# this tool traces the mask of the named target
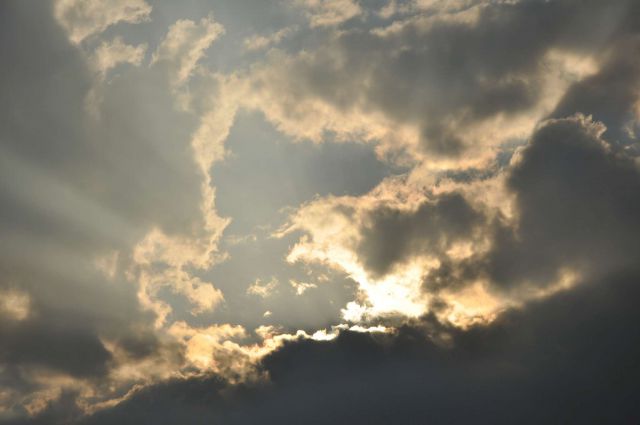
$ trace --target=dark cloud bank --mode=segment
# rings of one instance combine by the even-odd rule
[[[425,317],[423,324],[402,328],[395,337],[377,337],[365,334],[345,333],[333,342],[305,342],[292,343],[265,359],[262,367],[271,373],[272,382],[262,387],[237,387],[230,390],[216,378],[170,382],[149,388],[122,404],[77,423],[85,425],[110,424],[277,424],[281,423],[428,424],[565,424],[636,423],[640,417],[637,388],[640,371],[637,360],[640,353],[640,335],[637,331],[639,316],[637,305],[640,272],[612,276],[605,281],[591,282],[575,291],[506,315],[491,326],[464,332],[443,328]],[[426,335],[450,335],[453,349],[434,344]],[[30,423],[50,423],[46,413],[41,420]],[[52,405],[51,414],[60,408]]]

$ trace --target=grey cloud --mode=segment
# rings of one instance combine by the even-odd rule
[[[0,337],[3,343],[0,353],[0,361],[11,366],[43,366],[55,370],[68,373],[73,376],[84,377],[104,376],[107,370],[111,355],[105,348],[92,329],[77,325],[77,317],[67,320],[61,319],[59,314],[54,316],[57,323],[51,323],[51,317],[45,323],[36,320],[23,322],[18,324],[4,323],[0,331]]]
[[[268,385],[229,387],[214,377],[170,382],[148,388],[121,404],[80,422],[87,425],[118,423],[124,424],[221,423],[227,424],[274,423],[299,423],[408,424],[412,423],[455,424],[481,423],[502,424],[578,423],[591,424],[633,422],[640,413],[635,398],[640,371],[637,366],[640,343],[637,330],[638,312],[634,301],[638,295],[638,273],[632,273],[601,281],[590,281],[577,290],[508,314],[492,325],[464,331],[443,327],[426,316],[420,324],[403,327],[395,336],[379,336],[346,332],[332,342],[299,341],[290,343],[264,360],[263,366],[272,378]],[[448,334],[448,346],[439,345],[425,335]]]
[[[82,416],[82,413],[78,407],[76,402],[77,392],[70,390],[63,391],[58,400],[54,403],[50,403],[46,406],[44,411],[36,418],[15,418],[7,419],[4,423],[15,425],[47,425],[59,423],[72,423]]]
[[[359,231],[363,239],[357,250],[358,256],[369,272],[381,275],[410,258],[428,255],[436,256],[441,264],[429,273],[425,282],[425,290],[434,295],[439,289],[461,287],[480,278],[486,279],[500,291],[517,291],[530,285],[545,287],[557,282],[562,273],[569,271],[588,276],[603,278],[633,269],[640,259],[636,235],[640,232],[640,205],[635,194],[640,193],[640,174],[635,156],[625,146],[603,139],[608,133],[603,125],[581,115],[553,120],[542,123],[524,148],[519,151],[514,164],[503,171],[507,174],[506,188],[514,196],[516,212],[515,221],[509,222],[499,217],[493,218],[471,207],[461,194],[450,194],[432,203],[427,202],[414,212],[409,213],[387,208],[373,209],[365,220],[366,225]],[[476,234],[486,234],[492,242],[490,251],[459,260],[450,259],[445,253],[452,243],[459,240],[473,241]]]
[[[216,377],[203,377],[190,379],[173,380],[142,390],[130,401],[125,402],[113,409],[98,413],[92,417],[80,420],[74,423],[86,425],[110,424],[114,423],[127,424],[174,424],[183,423],[193,425],[203,425],[217,422],[228,423],[234,423],[241,417],[253,416],[253,420],[261,420],[254,414],[246,414],[240,411],[232,412],[225,411],[227,403],[235,404],[241,400],[234,400],[236,390],[229,387],[226,382]],[[230,390],[235,393],[231,398],[221,395],[226,390]],[[32,425],[29,421],[24,425]]]
[[[466,333],[453,331],[453,349],[445,349],[425,340],[424,335],[409,328],[401,331],[399,338],[390,344],[379,344],[371,337],[352,335],[327,346],[311,342],[283,350],[266,361],[274,381],[285,392],[300,382],[311,383],[307,392],[288,393],[279,400],[288,400],[292,411],[301,415],[311,410],[318,414],[304,416],[312,423],[351,421],[355,423],[414,423],[417,417],[428,423],[541,423],[558,421],[596,423],[634,418],[637,413],[632,394],[638,371],[633,359],[637,350],[634,332],[632,303],[624,299],[636,293],[637,274],[605,282],[545,303],[535,305],[523,312],[513,312],[488,328],[478,328]],[[273,422],[288,422],[290,412],[279,414],[275,412]],[[600,297],[608,297],[609,301],[600,305]],[[320,409],[325,402],[332,408]]]
[[[96,269],[95,259],[117,250],[124,250],[120,265],[126,266],[126,253],[150,228],[157,226],[171,233],[188,233],[201,220],[199,187],[202,180],[189,148],[190,135],[196,124],[195,119],[177,111],[170,93],[164,69],[157,67],[148,70],[132,69],[124,75],[110,75],[107,90],[102,90],[83,53],[71,44],[53,17],[51,3],[8,1],[0,6],[0,53],[4,64],[0,73],[0,202],[0,231],[3,241],[0,247],[0,289],[15,289],[27,294],[30,300],[27,319],[0,324],[2,374],[17,369],[23,370],[23,380],[33,379],[29,372],[45,370],[85,379],[101,379],[115,366],[115,360],[103,343],[106,338],[133,360],[157,355],[161,345],[152,329],[153,315],[143,311],[137,301],[137,288],[118,270],[111,279]],[[97,90],[99,119],[91,115],[87,103],[92,89]],[[23,382],[30,390],[45,388],[34,382]]]
[[[537,131],[508,178],[508,186],[514,192],[520,221],[514,233],[502,231],[498,232],[493,252],[490,256],[490,273],[496,281],[503,285],[512,285],[528,280],[541,283],[551,281],[562,267],[574,268],[591,276],[600,276],[623,271],[637,264],[640,254],[635,236],[640,230],[640,203],[636,195],[640,189],[640,174],[633,158],[620,149],[602,139],[600,135],[601,127],[582,117],[576,117],[549,121]]]
[[[360,232],[362,240],[357,248],[358,254],[368,271],[378,275],[383,275],[390,271],[394,265],[403,263],[412,256],[419,256],[427,254],[440,257],[455,241],[472,238],[475,227],[482,223],[482,214],[474,209],[459,193],[445,194],[432,202],[427,200],[415,211],[403,211],[385,206],[369,212],[364,219],[364,227]]]
[[[491,238],[491,249],[460,261],[444,258],[439,267],[430,273],[425,282],[425,290],[434,294],[441,288],[457,288],[479,279],[487,279],[496,290],[516,294],[524,288],[538,287],[543,288],[558,282],[564,272],[570,271],[579,275],[602,279],[635,269],[640,257],[636,236],[640,231],[640,205],[635,194],[640,191],[640,176],[635,155],[624,146],[604,139],[608,134],[603,125],[581,115],[551,120],[542,123],[529,142],[517,155],[516,163],[505,170],[507,190],[515,197],[516,221],[510,222],[499,217],[492,219],[482,217],[480,227]]]
[[[20,290],[29,296],[28,315],[23,319],[14,319],[3,317],[0,327],[0,338],[2,345],[0,352],[0,361],[5,368],[24,367],[26,372],[31,368],[51,370],[81,378],[103,378],[114,364],[112,354],[103,346],[103,338],[112,341],[132,359],[138,359],[155,355],[159,350],[161,344],[150,328],[151,314],[140,312],[135,293],[135,287],[116,281],[107,281],[96,271],[74,269],[65,275],[55,270],[41,270],[42,265],[37,263],[20,267],[2,260],[0,264],[0,290]],[[72,263],[64,263],[61,267],[72,268],[83,259],[79,258]]]
[[[438,155],[457,155],[470,143],[459,132],[467,125],[529,109],[539,100],[543,56],[552,49],[595,54],[601,67],[596,74],[574,85],[505,172],[509,192],[515,196],[516,222],[491,220],[461,193],[436,196],[411,213],[384,207],[370,211],[361,230],[362,242],[356,249],[368,272],[382,276],[415,255],[437,254],[442,264],[430,274],[424,288],[431,292],[486,276],[498,291],[518,290],[523,285],[549,286],[565,268],[576,269],[585,281],[572,290],[506,314],[490,325],[461,331],[426,317],[389,337],[345,332],[335,342],[293,341],[264,359],[261,368],[272,377],[269,384],[232,386],[215,376],[151,384],[120,404],[80,420],[76,393],[66,391],[35,418],[15,420],[0,412],[0,422],[57,424],[146,423],[416,423],[555,423],[619,423],[636,421],[639,344],[637,310],[640,219],[640,173],[637,160],[626,146],[637,147],[637,140],[623,131],[637,102],[638,77],[636,3],[629,1],[525,1],[488,3],[474,23],[446,20],[426,25],[414,22],[383,38],[372,34],[366,21],[353,20],[322,49],[293,64],[286,82],[299,98],[320,97],[343,112],[355,108],[382,113],[399,124],[410,123],[422,128],[425,151]],[[33,375],[43,371],[75,377],[100,388],[117,360],[104,344],[107,339],[133,361],[163,355],[164,344],[153,331],[151,314],[141,311],[134,288],[119,269],[109,280],[95,268],[95,258],[118,249],[125,250],[155,225],[172,234],[188,234],[200,224],[201,178],[187,145],[197,120],[175,108],[165,69],[158,65],[111,73],[102,89],[78,48],[71,45],[52,17],[50,4],[6,1],[0,4],[0,176],[0,290],[22,290],[30,299],[27,318],[0,322],[0,388],[17,392],[19,398],[46,389]],[[288,240],[256,245],[244,251],[246,263],[221,266],[218,273],[237,278],[259,269],[275,275]],[[489,253],[457,262],[444,254],[453,243],[485,231],[493,240]],[[291,307],[292,324],[315,325],[340,307],[312,301]],[[217,316],[253,322],[264,311],[236,297],[228,308],[241,312]],[[254,7],[252,2],[223,2],[219,16],[230,18]],[[385,172],[367,169],[371,176],[358,175],[347,186],[360,193]],[[346,184],[333,173],[319,186],[330,192]],[[305,201],[298,192],[264,208],[271,214],[283,203]],[[245,206],[222,189],[220,193],[235,214]],[[314,292],[343,297],[354,289],[346,286],[337,290],[321,288]],[[87,111],[87,98],[94,91],[99,120]],[[575,112],[590,114],[608,126],[603,135],[599,126]],[[258,223],[261,217],[253,210],[244,217],[246,227]],[[210,5],[192,2],[187,10],[200,15]],[[260,2],[259,10],[286,17]],[[276,311],[272,316],[282,325],[288,318]],[[169,356],[181,357],[180,348],[171,347]]]
[[[569,116],[577,112],[592,116],[595,120],[603,122],[607,127],[606,137],[614,142],[621,142],[628,143],[633,142],[625,128],[630,124],[631,128],[637,125],[634,108],[640,95],[640,61],[638,57],[640,46],[636,35],[624,35],[606,54],[605,63],[597,73],[573,85],[568,91],[552,113],[550,117],[559,118]],[[636,16],[639,10],[637,4],[630,14]]]
[[[400,28],[381,36],[372,33],[367,25],[349,29],[331,40],[325,49],[321,48],[299,61],[289,70],[290,88],[299,97],[313,96],[323,99],[342,111],[360,108],[366,111],[378,111],[399,123],[415,124],[422,128],[423,147],[427,152],[438,155],[457,155],[475,141],[463,138],[460,131],[471,125],[499,115],[511,116],[532,108],[540,99],[543,78],[548,70],[543,65],[543,56],[553,49],[575,53],[598,53],[616,38],[626,23],[632,1],[603,2],[594,1],[543,1],[494,2],[479,8],[477,20],[449,19],[433,14],[428,24],[421,19],[408,20]]]

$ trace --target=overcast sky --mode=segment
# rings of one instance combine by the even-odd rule
[[[295,424],[640,424],[640,78],[640,1],[628,0],[6,0],[0,2],[0,424],[90,425]]]

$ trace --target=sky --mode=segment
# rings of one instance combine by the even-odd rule
[[[640,2],[627,0],[3,0],[0,9],[0,425],[389,424],[640,424],[640,309]]]

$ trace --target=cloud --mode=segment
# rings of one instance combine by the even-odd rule
[[[172,81],[175,86],[185,83],[194,71],[198,62],[204,55],[208,47],[220,36],[224,33],[224,27],[215,21],[212,14],[202,19],[197,23],[191,20],[179,20],[170,27],[166,36],[152,57],[152,64],[163,61],[169,63]]]
[[[426,201],[414,211],[400,211],[396,209],[383,207],[368,212],[361,233],[362,239],[356,249],[367,270],[378,275],[385,275],[394,264],[407,261],[405,256],[415,253],[419,254],[428,252],[433,255],[439,256],[452,248],[456,241],[472,236],[474,226],[479,225],[483,217],[471,207],[460,194],[453,193],[444,195],[433,202]]]
[[[210,265],[217,255],[215,244],[226,222],[215,215],[212,195],[205,199],[202,190],[204,178],[191,147],[191,134],[197,129],[199,117],[177,109],[165,64],[131,67],[107,80],[97,73],[91,61],[99,56],[105,69],[123,60],[140,62],[144,44],[126,45],[118,35],[92,47],[72,45],[45,2],[34,8],[17,1],[3,4],[0,47],[13,66],[0,79],[0,88],[11,96],[0,101],[0,164],[2,210],[0,214],[0,229],[4,238],[0,254],[0,289],[2,309],[0,370],[2,417],[20,417],[46,410],[50,400],[72,398],[78,414],[116,403],[137,385],[182,374],[182,345],[164,331],[154,329],[160,315],[169,313],[162,303],[161,287],[169,287],[192,303],[195,314],[211,310],[224,299],[220,291],[192,273],[194,267]],[[15,48],[18,36],[26,52]],[[147,310],[148,305],[161,306],[157,312]]]
[[[376,255],[384,256],[387,251],[376,252],[375,241],[371,241],[372,237],[365,235],[370,219],[371,211],[388,209],[408,212],[418,208],[421,203],[426,201],[423,194],[414,192],[406,187],[401,179],[386,179],[379,187],[369,193],[360,197],[352,197],[346,196],[321,198],[307,203],[293,213],[287,226],[275,235],[281,237],[299,231],[305,233],[290,250],[286,260],[292,263],[301,262],[307,264],[318,263],[332,268],[345,274],[359,284],[359,301],[367,306],[364,311],[373,317],[388,314],[404,314],[410,316],[418,316],[425,312],[425,302],[421,289],[422,276],[433,261],[428,255],[418,258],[414,261],[407,261],[391,273],[386,273],[389,263],[381,264],[380,268],[369,268]],[[362,318],[363,314],[354,314],[348,308],[343,317]],[[381,234],[379,247],[393,245]],[[354,303],[351,308],[360,309],[362,305]],[[360,249],[370,251],[361,253]],[[389,252],[396,253],[392,248]]]
[[[6,289],[0,293],[0,313],[4,320],[13,321],[21,321],[27,319],[30,313],[30,298],[28,293],[17,290]]]
[[[631,143],[636,139],[634,132],[637,126],[638,116],[636,109],[640,88],[640,80],[637,75],[640,64],[635,53],[640,47],[637,36],[625,34],[610,48],[604,52],[604,58],[602,67],[598,72],[573,85],[567,92],[551,114],[552,117],[561,118],[579,112],[605,124],[607,128],[607,137],[613,141]]]
[[[120,22],[137,23],[148,20],[152,7],[143,0],[119,0],[106,3],[94,0],[56,0],[54,8],[55,16],[68,33],[71,41],[76,44],[80,43],[89,36],[99,33]]]
[[[365,196],[317,199],[297,210],[283,234],[301,229],[305,234],[290,251],[288,261],[321,263],[346,273],[359,284],[362,299],[345,307],[344,317],[358,322],[393,312],[414,316],[432,309],[443,320],[463,324],[477,316],[494,321],[497,312],[571,287],[584,276],[601,277],[624,273],[639,260],[633,237],[640,210],[632,194],[639,190],[640,177],[633,151],[602,139],[607,127],[582,115],[542,122],[528,144],[518,150],[512,162],[496,180],[498,187],[487,186],[492,191],[503,191],[510,201],[511,216],[503,215],[490,198],[478,197],[473,192],[487,188],[484,182],[458,184],[435,193],[423,193],[401,179],[392,184],[390,180]]]
[[[436,9],[414,13],[386,27],[373,27],[368,21],[354,28],[329,35],[319,47],[294,54],[283,51],[271,53],[271,60],[263,67],[254,67],[252,97],[281,131],[300,139],[323,140],[326,134],[336,134],[340,140],[355,139],[379,144],[379,152],[405,152],[435,166],[459,167],[463,162],[487,165],[490,149],[515,138],[526,138],[535,127],[536,122],[552,110],[566,88],[575,81],[575,63],[564,58],[571,57],[589,58],[612,39],[617,28],[624,26],[629,3],[623,1],[605,6],[595,1],[574,14],[577,5],[570,2],[513,2],[475,3],[460,10]],[[541,21],[547,30],[544,36],[527,37],[523,34],[535,33]],[[585,29],[595,26],[599,30],[590,32]]]
[[[595,277],[622,272],[637,263],[639,253],[631,236],[640,223],[637,219],[640,207],[632,194],[640,189],[640,174],[632,156],[601,137],[606,130],[605,126],[581,115],[568,118],[551,120],[544,123],[533,136],[529,145],[520,153],[507,181],[508,186],[515,193],[519,219],[515,233],[499,233],[490,258],[490,269],[495,282],[506,286],[529,280],[544,285],[565,266]]]
[[[278,280],[274,278],[270,278],[272,279],[263,283],[259,278],[251,285],[247,289],[247,294],[254,295],[258,296],[262,298],[266,298],[272,294],[278,284]]]
[[[638,415],[632,400],[638,344],[634,335],[639,223],[638,78],[636,4],[631,1],[371,1],[294,1],[297,11],[280,14],[292,21],[263,23],[245,32],[235,29],[222,4],[214,17],[194,4],[185,20],[170,4],[154,3],[154,22],[144,1],[108,3],[58,1],[52,6],[7,2],[0,6],[0,48],[8,65],[0,77],[0,188],[0,318],[0,420],[18,423],[213,422],[397,423],[414,421],[464,423],[492,418],[494,423],[621,422]],[[214,169],[232,153],[225,145],[240,112],[261,113],[286,144],[307,141],[318,144],[355,142],[372,151],[396,174],[355,193],[321,183],[298,195],[283,226],[271,221],[246,241],[256,258],[239,258],[250,276],[275,276],[238,289],[211,270],[228,258],[222,236],[231,219],[218,215]],[[331,304],[332,317],[317,325],[320,303]],[[341,160],[316,177],[329,182]],[[336,281],[320,285],[308,279],[324,273]],[[225,310],[238,309],[237,323],[227,323]],[[279,238],[274,245],[260,244],[265,232]],[[264,54],[247,54],[242,47],[269,48]],[[292,291],[276,291],[278,281],[290,283]],[[284,177],[273,184],[264,192],[277,193]],[[115,24],[145,22],[136,29]],[[144,63],[147,46],[152,46],[150,63]],[[257,163],[267,161],[256,146]]]
[[[125,44],[121,37],[117,37],[108,42],[102,42],[95,52],[94,59],[94,65],[99,72],[104,75],[108,71],[118,65],[124,63],[129,63],[136,66],[141,65],[147,46],[143,44],[135,46]]]
[[[294,289],[297,295],[303,295],[306,291],[310,289],[317,288],[317,285],[313,283],[303,282],[299,282],[295,280],[291,279],[290,278],[289,283]]]
[[[295,26],[283,28],[273,33],[264,36],[258,35],[254,35],[250,37],[244,39],[244,44],[245,48],[250,51],[254,51],[264,49],[279,44],[283,40],[299,29]]]
[[[262,421],[268,423],[335,423],[350,422],[355,424],[412,423],[418,418],[440,423],[462,424],[485,419],[497,424],[537,424],[559,419],[589,424],[630,421],[638,415],[638,409],[633,396],[638,373],[634,367],[639,345],[635,330],[637,311],[633,302],[637,295],[637,273],[604,282],[593,282],[576,291],[515,311],[492,325],[464,332],[434,324],[428,317],[391,335],[347,332],[328,342],[309,340],[292,341],[265,358],[261,367],[271,375],[271,383],[231,387],[214,377],[175,380],[144,389],[128,400],[81,422],[87,425],[114,423],[143,423],[168,424],[182,419],[193,423],[229,422],[241,424]],[[424,337],[428,334],[439,334],[441,343]],[[497,408],[495,400],[502,400]]]
[[[335,26],[347,21],[359,15],[363,12],[358,2],[354,0],[294,0],[294,4],[300,7],[307,9],[307,17],[311,27],[318,27]]]

